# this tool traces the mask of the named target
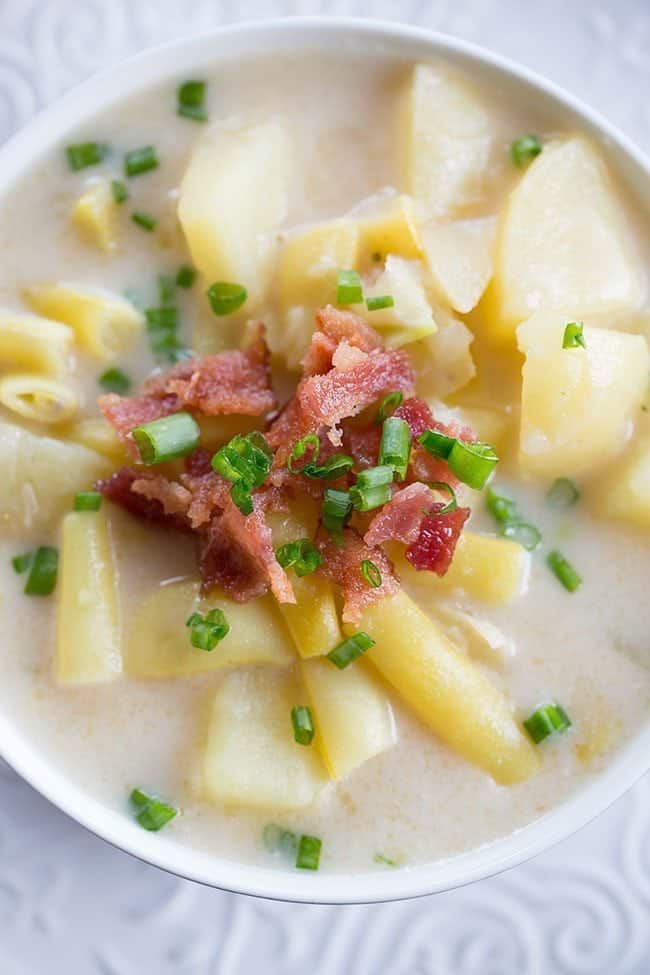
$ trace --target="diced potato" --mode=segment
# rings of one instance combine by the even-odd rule
[[[456,608],[443,604],[436,604],[434,615],[440,621],[452,642],[461,647],[474,659],[493,668],[502,668],[507,659],[514,654],[513,642],[503,634],[501,630],[490,621],[480,618]]]
[[[301,229],[290,236],[281,250],[278,271],[278,292],[282,307],[303,306],[315,309],[323,305],[336,301],[337,274],[340,269],[356,268],[358,248],[358,229],[351,220],[341,219],[319,224]]]
[[[292,642],[277,611],[272,596],[267,596],[245,603],[236,602],[223,594],[213,592],[201,597],[199,583],[195,581],[182,581],[156,588],[142,603],[130,624],[125,654],[125,670],[138,677],[175,677],[250,664],[269,664],[286,665],[295,659]],[[222,608],[231,630],[212,652],[192,647],[186,622],[194,611],[205,615],[212,608]]]
[[[37,436],[26,430],[8,423],[0,422],[0,464],[3,474],[0,484],[0,523],[5,531],[18,534],[32,528],[47,529],[63,512],[70,510],[75,494],[91,488],[97,479],[107,476],[111,470],[111,465],[104,456],[77,444],[67,443],[48,437]]]
[[[520,466],[528,473],[550,478],[561,476],[574,477],[585,475],[605,465],[621,450],[629,431],[629,425],[634,412],[640,407],[646,392],[650,363],[646,339],[641,336],[584,327],[585,348],[562,348],[565,325],[570,320],[565,314],[540,312],[517,329],[518,343],[526,358],[523,370],[520,440]]]
[[[215,416],[196,416],[195,418],[200,430],[200,445],[209,449],[217,449],[238,434],[243,434],[259,429],[263,426],[263,422],[259,417],[255,417],[233,414]]]
[[[90,184],[75,204],[72,215],[73,223],[84,239],[93,244],[106,253],[113,253],[117,247],[117,222],[118,206],[113,197],[110,181],[106,179],[101,179]]]
[[[483,187],[483,181],[491,150],[493,125],[485,106],[471,89],[441,68],[420,64],[415,66],[407,109],[405,141],[406,145],[406,186],[427,218],[452,214],[480,200]]]
[[[418,391],[421,396],[443,399],[467,385],[476,376],[476,368],[470,347],[474,340],[474,336],[464,323],[443,312],[440,308],[434,308],[434,315],[438,330],[411,348],[412,360],[416,370]]]
[[[208,798],[220,804],[261,809],[296,809],[310,805],[328,778],[316,747],[299,745],[294,740],[291,721],[292,706],[306,702],[292,669],[263,669],[236,671],[226,676],[215,695],[203,767],[203,785]]]
[[[120,296],[108,291],[70,283],[57,283],[28,287],[24,293],[25,299],[34,310],[69,325],[74,331],[80,347],[90,355],[103,361],[113,360],[125,351],[143,332],[144,318],[131,302]]]
[[[432,285],[439,298],[456,311],[467,314],[477,305],[493,274],[493,253],[496,230],[496,217],[488,217],[480,219],[465,220],[448,223],[430,223],[422,231],[425,259],[431,275]]]
[[[269,236],[285,218],[291,176],[289,143],[285,128],[277,121],[272,120],[262,124],[245,127],[226,125],[211,127],[197,142],[182,180],[178,208],[178,214],[195,265],[204,276],[207,284],[217,281],[237,282],[248,289],[248,299],[244,307],[250,313],[263,296],[268,277]]]
[[[511,336],[518,324],[540,310],[559,309],[569,320],[637,308],[643,300],[645,291],[642,267],[632,244],[626,216],[601,158],[588,143],[578,137],[566,141],[549,143],[526,170],[520,182],[511,195],[499,227],[496,254],[493,301],[496,308],[495,334]]]
[[[384,269],[377,279],[364,287],[364,297],[391,296],[394,302],[393,307],[368,312],[365,305],[358,309],[364,313],[369,324],[377,330],[389,347],[398,347],[408,343],[417,341],[436,332],[437,328],[422,282],[422,268],[419,262],[408,261],[393,255],[388,255]]]
[[[415,570],[402,555],[394,555],[400,579],[409,584],[428,587],[432,593],[446,594],[458,590],[464,592],[469,598],[495,605],[506,605],[523,592],[527,586],[530,568],[530,554],[521,546],[512,540],[465,531],[460,536],[452,562],[446,574],[441,577],[432,572]]]
[[[119,438],[114,428],[102,417],[80,419],[57,431],[58,436],[89,448],[106,457],[117,464],[124,464],[128,462],[129,457],[124,444]]]
[[[113,563],[113,554],[105,511],[101,510],[94,512],[70,512],[63,519],[57,592],[57,636],[55,670],[56,681],[60,684],[75,686],[111,681],[121,674],[122,667],[117,578]]]
[[[0,404],[28,421],[47,424],[59,424],[68,420],[78,411],[78,401],[76,395],[66,384],[59,380],[30,373],[12,373],[0,378]]]
[[[315,723],[314,743],[319,749],[331,778],[336,780],[344,778],[366,761],[396,744],[396,729],[389,698],[374,677],[360,663],[340,671],[326,659],[312,659],[301,662],[300,669],[309,696]]]
[[[0,312],[0,368],[4,370],[10,368],[26,369],[48,374],[58,375],[66,373],[74,341],[74,332],[62,323],[33,315],[9,311]]]
[[[423,613],[401,589],[396,595],[379,601],[365,609],[357,628],[371,634],[376,644],[367,652],[367,658],[394,687],[424,723],[443,741],[466,759],[488,772],[498,783],[506,785],[524,780],[536,771],[540,762],[532,745],[516,721],[506,698],[458,648],[451,643],[436,623]]]
[[[419,259],[422,255],[422,246],[416,220],[414,200],[407,195],[401,195],[390,198],[378,205],[376,212],[361,215],[358,222],[360,256],[367,259],[376,260],[378,255],[382,261],[389,253],[407,259]]]
[[[646,439],[633,447],[630,453],[625,456],[615,466],[611,475],[594,485],[594,494],[598,513],[619,520],[626,521],[645,531],[650,530],[650,440]]]

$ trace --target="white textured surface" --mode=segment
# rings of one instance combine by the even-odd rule
[[[399,904],[347,908],[283,905],[207,890],[166,875],[115,850],[78,827],[40,797],[0,762],[0,975],[143,975],[242,975],[254,971],[269,975],[534,975],[647,975],[650,971],[650,779],[646,779],[591,826],[538,859],[503,876],[449,894]],[[418,23],[482,43],[537,69],[592,103],[650,152],[650,0],[364,0],[293,0],[0,0],[0,141],[42,106],[91,72],[147,45],[231,21],[283,14],[355,14]]]

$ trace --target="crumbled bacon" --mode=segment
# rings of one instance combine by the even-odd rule
[[[377,333],[365,323],[361,317],[352,312],[338,309],[329,304],[316,313],[317,330],[313,334],[310,346],[302,362],[304,375],[308,376],[327,373],[331,368],[334,355],[338,346],[344,341],[350,346],[366,353],[381,347],[382,343]]]
[[[187,532],[192,531],[185,513],[168,511],[162,499],[173,484],[160,474],[128,467],[123,467],[107,479],[97,482],[97,489],[108,499],[118,504],[130,513],[150,522],[179,531]],[[151,486],[149,495],[143,490],[145,482]],[[134,491],[134,485],[138,481],[141,491]]]
[[[192,497],[189,491],[178,483],[159,476],[141,477],[135,479],[131,485],[131,491],[147,499],[159,501],[166,516],[181,515],[186,518]]]
[[[318,538],[319,547],[323,555],[323,563],[320,570],[325,576],[342,588],[344,602],[342,616],[345,622],[357,622],[364,609],[385,597],[393,594],[400,588],[392,570],[392,565],[381,548],[369,547],[353,528],[346,528],[343,533],[342,547],[323,533]],[[382,581],[378,587],[373,588],[366,580],[361,571],[361,562],[365,559],[369,559],[375,564],[381,575]]]
[[[457,542],[464,525],[470,514],[469,508],[459,507],[444,514],[440,513],[445,504],[438,503],[432,506],[428,515],[423,518],[418,537],[407,549],[405,555],[415,569],[432,571],[441,576],[446,573],[451,563]]]
[[[179,412],[180,408],[177,395],[169,394],[154,397],[149,395],[128,398],[112,393],[99,397],[99,406],[105,417],[114,428],[121,440],[129,445],[133,454],[137,459],[137,450],[130,436],[132,430],[136,427],[160,418]]]
[[[409,545],[417,540],[423,519],[432,506],[434,498],[432,490],[424,484],[417,482],[397,491],[389,502],[374,515],[364,536],[364,540],[368,546],[377,546],[392,539]]]
[[[343,442],[345,452],[352,456],[355,461],[355,468],[364,469],[377,465],[381,436],[381,427],[374,423],[368,427],[361,427],[353,426],[343,423]]]
[[[394,414],[408,423],[412,439],[411,466],[410,479],[432,482],[446,482],[455,489],[460,483],[452,473],[446,461],[433,455],[417,444],[417,439],[425,430],[433,429],[447,436],[472,440],[476,439],[471,429],[459,423],[453,422],[446,424],[435,419],[428,405],[418,397],[413,397],[404,401]]]

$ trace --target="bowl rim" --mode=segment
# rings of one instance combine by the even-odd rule
[[[650,768],[650,725],[642,728],[605,769],[543,817],[491,843],[447,859],[391,871],[309,874],[256,866],[208,854],[175,841],[172,834],[150,834],[73,783],[32,746],[6,714],[0,713],[0,755],[23,779],[72,819],[119,849],[178,876],[224,890],[278,900],[327,904],[353,904],[405,899],[446,891],[497,874],[534,856],[577,831],[618,798]],[[428,29],[373,19],[341,17],[290,17],[232,24],[152,47],[92,76],[42,110],[0,148],[0,198],[6,194],[24,166],[30,166],[67,133],[124,97],[178,76],[183,68],[225,59],[215,55],[215,40],[229,38],[227,59],[237,53],[264,55],[286,43],[288,51],[299,43],[311,49],[342,48],[362,40],[383,43],[416,57],[444,57],[480,71],[486,69],[505,82],[543,96],[559,113],[570,114],[596,137],[618,153],[618,168],[631,170],[637,183],[650,179],[650,160],[622,133],[582,101],[536,73],[478,45]]]

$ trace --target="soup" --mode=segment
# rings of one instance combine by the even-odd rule
[[[280,868],[339,871],[386,870],[452,856],[524,827],[598,774],[647,718],[650,686],[647,664],[650,474],[645,226],[596,145],[522,105],[509,104],[443,63],[414,64],[319,56],[233,66],[146,92],[98,117],[25,174],[1,207],[0,419],[2,550],[1,708],[50,761],[83,789],[144,828],[219,856]]]

